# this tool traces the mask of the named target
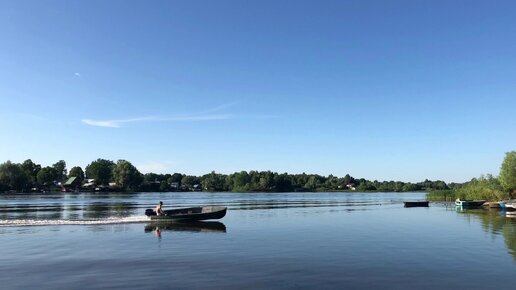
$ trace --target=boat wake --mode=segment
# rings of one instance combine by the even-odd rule
[[[96,219],[84,220],[33,220],[29,219],[21,220],[0,220],[0,227],[19,226],[45,226],[68,225],[99,225],[116,224],[139,223],[148,222],[149,218],[146,216],[129,216],[131,217],[115,218]]]

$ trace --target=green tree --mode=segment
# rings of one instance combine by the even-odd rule
[[[213,171],[209,174],[204,175],[201,179],[201,184],[204,190],[213,191],[221,191],[225,190],[225,176],[218,174]]]
[[[368,191],[377,190],[377,189],[372,182],[364,179],[361,179],[358,186],[355,188],[359,191]]]
[[[449,189],[449,188],[445,182],[443,181],[437,180],[439,181],[435,181],[433,185],[433,188],[437,190],[445,190]]]
[[[274,174],[270,171],[266,171],[268,172],[261,172],[258,186],[258,190],[263,191],[270,191],[274,186]]]
[[[503,162],[500,171],[499,180],[504,190],[505,190],[512,194],[516,189],[516,151],[510,151],[512,152],[507,152]]]
[[[248,191],[249,189],[249,184],[251,180],[251,178],[247,171],[242,171],[234,174],[233,183],[234,183],[233,188],[234,191]]]
[[[343,179],[344,186],[348,185],[349,184],[353,184],[355,183],[355,179],[348,174],[346,174]]]
[[[127,190],[133,190],[140,186],[143,180],[143,176],[136,167],[132,165],[129,161],[123,160],[118,160],[113,170],[113,179],[116,184],[121,187]]]
[[[199,184],[200,184],[200,180],[198,177],[194,176],[184,176],[181,181],[181,185],[189,188],[193,188],[194,185]]]
[[[332,175],[329,175],[326,179],[323,186],[326,189],[334,190],[339,188],[339,186],[341,186],[342,179]]]
[[[303,172],[302,174],[293,175],[289,175],[290,177],[292,187],[298,189],[303,188],[307,182],[309,177],[306,173]],[[276,174],[277,176],[277,173]]]
[[[293,190],[292,182],[291,177],[286,173],[282,173],[284,174],[276,174],[274,178],[275,186],[276,191],[281,192],[289,192]]]
[[[87,166],[85,170],[86,176],[88,178],[95,179],[96,184],[107,185],[111,181],[112,177],[112,173],[115,163],[109,160],[102,159],[98,159],[92,162]]]
[[[164,177],[162,175],[154,173],[146,173],[144,176],[144,181],[148,183],[157,182],[158,182],[162,181]]]
[[[37,177],[37,182],[42,185],[47,186],[52,185],[54,181],[56,181],[58,174],[55,168],[53,167],[44,167],[38,172]]]
[[[170,182],[176,182],[181,183],[182,177],[183,179],[184,175],[179,173],[175,173],[171,175]]]
[[[60,181],[64,180],[67,175],[66,162],[63,160],[61,160],[51,166],[55,169],[57,175],[56,176],[56,180]]]
[[[4,191],[6,189],[21,191],[24,190],[29,181],[29,177],[23,169],[20,164],[12,163],[10,160],[0,165],[0,187],[4,187]]]
[[[319,176],[315,175],[311,175],[308,179],[308,180],[304,186],[304,188],[309,189],[307,190],[315,191],[320,185],[321,184]]]
[[[27,159],[21,164],[22,168],[29,177],[30,178],[30,182],[34,184],[35,183],[37,182],[37,174],[41,169],[41,165],[37,164],[34,163],[31,159]]]
[[[77,178],[79,183],[81,183],[84,181],[85,177],[85,176],[84,172],[82,168],[78,166],[74,166],[70,171],[68,177],[75,177]]]
[[[407,183],[403,185],[402,190],[403,191],[407,192],[410,191],[417,191],[421,189],[421,187],[419,185],[410,183]]]
[[[161,192],[165,192],[170,191],[170,183],[165,180],[163,181],[161,181],[160,184],[159,191]]]
[[[394,187],[396,192],[400,192],[403,191],[403,190],[405,183],[398,181],[397,182],[396,180],[395,185]]]

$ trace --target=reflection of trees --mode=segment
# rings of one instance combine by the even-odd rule
[[[496,210],[477,209],[475,210],[468,210],[460,212],[467,214],[467,218],[475,218],[480,220],[482,229],[487,233],[489,233],[494,236],[498,235],[502,235],[509,252],[513,257],[516,262],[516,219],[507,218],[504,211]]]
[[[89,204],[84,207],[84,212],[83,214],[84,218],[97,218],[118,217],[122,217],[131,215],[136,213],[137,209],[137,204],[133,203],[125,202],[120,202],[110,203],[98,202]]]
[[[516,225],[515,223],[511,221],[506,224],[503,229],[503,234],[506,246],[508,247],[510,253],[514,258],[516,261]]]
[[[109,215],[109,204],[105,203],[93,203],[85,205],[83,215],[84,218],[101,218],[108,217]]]
[[[506,223],[506,218],[500,214],[501,212],[497,210],[481,210],[481,212],[478,212],[477,217],[480,219],[482,228],[486,233],[490,233],[493,235],[497,235],[501,233]]]
[[[130,214],[135,214],[135,208],[136,204],[132,203],[122,202],[111,203],[111,216],[122,217],[132,215]]]
[[[10,207],[8,206],[0,208],[0,211],[2,219],[12,219],[12,218],[29,220],[46,219],[61,219],[63,216],[63,205],[58,203],[53,204],[36,205],[28,204],[20,204]]]

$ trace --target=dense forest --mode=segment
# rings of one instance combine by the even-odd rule
[[[8,161],[0,165],[0,192],[33,192],[66,190],[79,191],[95,190],[112,191],[210,191],[259,192],[327,191],[341,191],[348,190],[398,192],[428,190],[445,190],[459,186],[458,184],[447,184],[443,181],[433,181],[427,180],[417,183],[397,181],[372,181],[361,178],[355,178],[347,174],[341,177],[331,175],[325,176],[314,174],[291,174],[266,171],[245,171],[237,172],[227,175],[213,172],[200,176],[194,176],[177,173],[169,174],[141,173],[129,161],[123,160],[113,161],[102,159],[98,159],[88,164],[84,170],[80,167],[76,166],[68,170],[65,161],[61,160],[50,166],[43,167],[29,159],[20,164]],[[67,186],[71,177],[75,177],[71,186]]]
[[[78,166],[73,167],[68,171],[65,161],[61,160],[50,166],[43,167],[29,159],[20,164],[8,161],[0,165],[0,192],[80,191],[140,191],[144,192],[189,191],[213,191],[256,192],[329,191],[344,191],[348,190],[365,191],[399,192],[416,191],[434,191],[428,198],[436,200],[451,197],[458,197],[472,199],[508,199],[513,197],[516,192],[516,150],[507,153],[501,167],[499,176],[482,176],[461,184],[455,183],[448,184],[441,180],[433,181],[427,180],[416,183],[397,181],[372,181],[362,178],[355,178],[347,174],[341,177],[331,175],[323,176],[316,174],[291,174],[266,171],[246,171],[236,172],[228,175],[213,172],[200,176],[195,176],[178,173],[169,174],[141,173],[128,161],[119,159],[116,163],[110,160],[98,159],[88,164],[84,170]]]

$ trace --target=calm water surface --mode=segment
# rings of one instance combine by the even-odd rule
[[[2,289],[96,289],[100,288],[151,289],[196,289],[209,287],[214,289],[331,288],[362,289],[366,288],[399,289],[514,289],[516,269],[516,219],[498,210],[480,210],[458,211],[448,203],[432,203],[429,208],[403,208],[402,201],[424,199],[424,193],[276,193],[272,194],[214,193],[161,193],[99,194],[85,193],[81,194],[0,195],[0,284]],[[228,205],[228,214],[221,221],[190,224],[152,224],[143,214],[145,209],[153,206],[161,199],[170,208],[200,205]]]

